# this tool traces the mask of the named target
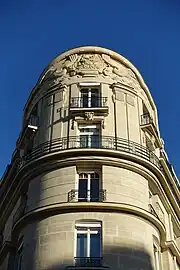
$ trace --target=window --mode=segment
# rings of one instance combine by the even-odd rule
[[[101,266],[101,224],[97,222],[89,223],[90,222],[87,222],[76,224],[76,251],[75,264],[81,266]]]
[[[30,138],[26,138],[25,140],[24,155],[27,155],[31,153],[33,148],[34,142],[34,138],[32,135]]]
[[[99,174],[95,172],[91,173],[81,173],[79,174],[78,187],[78,201],[84,201],[82,202],[89,201],[93,202],[100,201],[100,187],[99,189],[100,183],[99,178]]]
[[[149,112],[145,104],[144,103],[143,101],[142,104],[143,114],[149,114]]]
[[[142,105],[143,115],[142,113],[141,120],[141,125],[144,125],[152,123],[152,119],[148,110],[145,104],[144,103],[143,101]]]
[[[80,93],[80,107],[86,108],[89,107],[100,107],[100,92],[99,90],[101,89],[94,87],[87,87],[89,88],[85,87],[87,88],[81,88]]]
[[[23,244],[22,237],[19,241],[19,242],[16,254],[15,261],[15,266],[14,270],[22,270],[22,258],[23,248]]]
[[[80,147],[85,148],[99,148],[100,144],[100,125],[96,124],[92,125],[79,125],[80,143]]]
[[[160,269],[159,266],[159,252],[158,248],[154,243],[153,248],[154,262],[155,270],[159,270]]]

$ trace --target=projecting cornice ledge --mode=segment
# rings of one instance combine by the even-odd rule
[[[83,212],[98,212],[123,213],[136,216],[140,218],[144,219],[145,223],[147,221],[153,224],[159,231],[161,235],[162,243],[164,243],[166,239],[166,231],[165,227],[161,221],[155,216],[148,211],[136,206],[127,204],[120,203],[104,202],[68,202],[66,203],[57,203],[45,206],[39,207],[28,212],[20,219],[14,224],[13,231],[26,224],[31,220],[35,220],[41,218],[39,217],[45,218],[50,216],[64,213]]]
[[[165,249],[168,248],[169,248],[174,255],[175,255],[178,262],[179,264],[180,262],[180,250],[177,246],[175,242],[176,241],[170,240],[172,241],[166,241],[165,244]]]

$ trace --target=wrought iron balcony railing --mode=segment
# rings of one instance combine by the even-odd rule
[[[73,97],[71,98],[71,102],[70,107],[73,108],[102,108],[107,107],[107,97],[101,97],[93,96],[95,97],[91,96],[93,97]]]
[[[74,258],[75,266],[80,267],[101,267],[102,265],[102,257],[76,257]]]
[[[98,194],[93,194],[93,192],[89,190],[86,191],[84,195],[81,195],[80,192],[81,191],[75,190],[74,189],[72,190],[68,193],[68,202],[102,202],[106,200],[106,190],[98,190],[100,191],[96,193]]]
[[[147,113],[142,115],[141,116],[141,125],[145,125],[153,123],[153,120],[149,113]]]
[[[19,167],[21,167],[34,159],[64,150],[73,149],[107,149],[120,152],[128,153],[132,155],[137,156],[152,163],[160,168],[159,160],[156,155],[147,148],[135,142],[130,141],[125,139],[112,137],[108,136],[99,136],[93,135],[88,137],[86,141],[83,136],[58,138],[41,144],[33,149],[32,151],[20,159]]]
[[[141,124],[142,128],[145,127],[148,128],[146,127],[150,128],[151,132],[155,134],[155,136],[158,136],[158,132],[153,120],[149,113],[147,113],[142,115],[141,116],[140,126]]]

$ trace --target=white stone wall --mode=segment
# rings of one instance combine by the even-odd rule
[[[147,210],[148,209],[149,199],[149,195],[148,197],[149,192],[148,183],[147,179],[146,179],[137,173],[131,171],[124,168],[115,167],[111,166],[106,166],[104,165],[102,170],[103,184],[103,188],[106,189],[107,193],[107,201],[112,202],[128,204],[143,208],[143,209]]]
[[[151,269],[153,253],[153,234],[159,239],[159,235],[158,231],[145,221],[135,216],[115,213],[92,213],[88,212],[86,213],[71,213],[52,216],[41,221],[28,225],[24,230],[24,245],[23,270],[35,270],[39,269],[43,270],[52,269],[62,269],[66,266],[72,266],[75,253],[75,247],[74,243],[75,235],[75,222],[79,220],[97,220],[102,222],[102,239],[103,261],[105,266],[109,266],[112,269],[131,269],[135,270],[144,269]]]
[[[68,198],[68,193],[70,190],[75,188],[75,170],[76,170],[75,166],[70,166],[72,167],[66,167],[59,169],[51,171],[43,175],[38,176],[30,181],[29,186],[28,194],[27,207],[27,211],[30,211],[36,208],[49,205],[51,204],[58,203],[67,202]]]

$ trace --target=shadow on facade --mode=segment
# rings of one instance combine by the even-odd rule
[[[149,255],[146,251],[139,249],[124,247],[118,247],[106,246],[103,253],[104,253],[103,257],[102,266],[101,268],[97,267],[75,267],[73,261],[64,261],[63,263],[59,263],[52,265],[48,267],[42,268],[42,270],[54,270],[65,269],[69,270],[78,269],[102,269],[102,268],[106,269],[110,269],[114,270],[118,269],[123,270],[152,270],[154,269],[152,265],[150,256]]]

